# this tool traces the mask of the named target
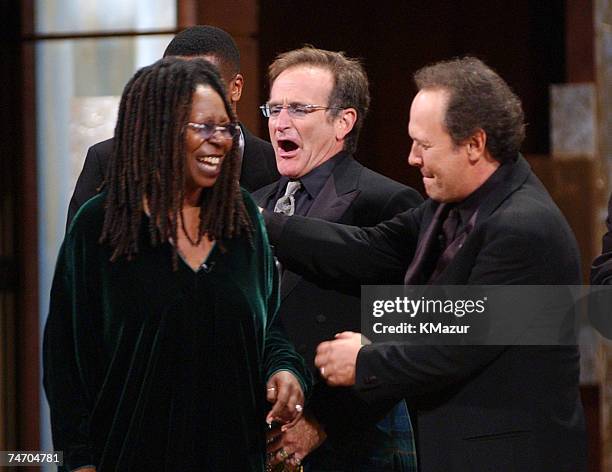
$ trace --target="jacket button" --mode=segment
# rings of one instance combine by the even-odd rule
[[[324,323],[326,320],[326,316],[322,314],[320,314],[316,316],[316,321],[319,323]]]

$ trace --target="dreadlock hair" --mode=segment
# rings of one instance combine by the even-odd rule
[[[186,157],[185,142],[186,124],[189,120],[193,93],[199,84],[209,86],[222,98],[226,112],[232,123],[237,123],[237,119],[227,99],[223,83],[215,67],[203,59],[188,60],[175,57],[167,57],[139,70],[127,84],[122,94],[115,131],[114,144],[107,173],[107,193],[104,222],[100,242],[110,244],[112,251],[111,262],[125,256],[129,261],[139,250],[139,236],[145,201],[149,212],[148,232],[152,246],[168,240],[178,241],[177,230],[183,207]],[[250,242],[253,228],[241,196],[238,181],[240,162],[238,155],[238,136],[234,136],[232,149],[223,161],[220,175],[212,187],[203,189],[200,204],[198,242],[204,234],[222,244],[222,240],[235,238],[245,234]],[[173,266],[177,268],[177,246],[173,246]]]

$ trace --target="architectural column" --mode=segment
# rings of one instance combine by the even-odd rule
[[[604,221],[607,214],[607,198],[612,190],[612,0],[593,0],[594,42],[594,58],[597,107],[598,137],[598,150],[601,160],[601,171],[600,185],[605,190],[600,201],[599,214],[599,236],[604,232]],[[603,415],[603,424],[602,439],[604,446],[604,470],[609,470],[612,466],[612,417],[610,413],[610,406],[612,402],[612,348],[606,347],[606,355],[605,394],[601,400]],[[601,250],[601,238],[597,237],[598,252]]]

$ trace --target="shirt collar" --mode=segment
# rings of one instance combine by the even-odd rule
[[[460,219],[460,226],[465,225],[479,208],[493,192],[497,186],[503,182],[507,178],[512,166],[507,161],[502,163],[486,181],[463,201],[457,203],[452,207],[459,213]]]
[[[347,154],[343,150],[320,165],[313,169],[307,174],[303,176],[299,179],[302,185],[302,187],[312,199],[316,198],[327,180],[332,173],[336,165],[346,158]],[[287,184],[290,179],[284,176],[280,180],[280,189],[285,189]]]

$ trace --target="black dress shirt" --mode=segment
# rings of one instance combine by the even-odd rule
[[[309,172],[309,173],[299,179],[302,185],[300,189],[294,194],[295,204],[295,215],[306,216],[313,203],[337,164],[347,157],[347,153],[340,152]],[[287,176],[281,176],[275,197],[268,202],[267,210],[273,211],[277,200],[282,197],[285,193],[287,185],[290,180]]]

